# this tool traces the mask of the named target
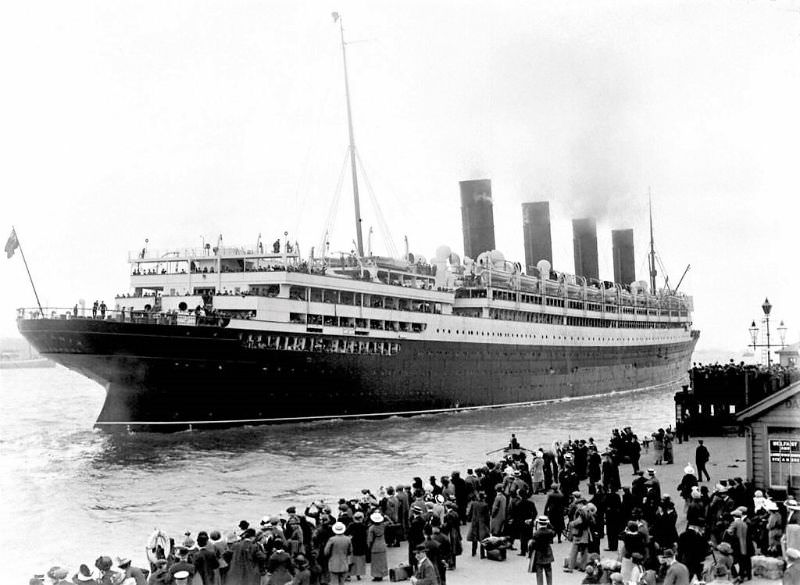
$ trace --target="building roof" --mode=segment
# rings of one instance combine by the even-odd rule
[[[743,410],[736,415],[737,422],[745,422],[754,418],[760,415],[765,411],[769,410],[800,393],[800,380],[791,384],[785,388],[771,395]]]
[[[775,352],[778,354],[797,354],[800,350],[800,342],[795,343],[787,345],[780,349]]]

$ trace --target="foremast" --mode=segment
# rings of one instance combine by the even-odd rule
[[[357,253],[359,258],[363,258],[364,256],[360,209],[356,160],[356,151],[352,118],[348,76],[347,67],[346,44],[344,37],[342,18],[338,12],[333,12],[332,17],[340,26],[340,31],[344,71],[344,78],[349,138],[349,155],[351,166],[352,180],[354,203],[355,221],[357,244]]]

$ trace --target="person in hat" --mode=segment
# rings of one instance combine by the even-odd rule
[[[133,579],[136,585],[146,585],[146,579],[141,568],[133,566],[131,560],[126,557],[118,557],[117,562],[117,566],[124,575],[124,579]]]
[[[73,575],[72,580],[73,584],[78,585],[99,585],[97,580],[95,580],[89,567],[85,564],[81,564],[77,572]]]
[[[108,556],[101,556],[96,559],[95,566],[99,573],[99,578],[97,579],[102,585],[111,584],[115,584],[122,581],[122,575],[117,571],[113,570],[113,560]]]
[[[247,528],[242,534],[242,538],[232,545],[232,552],[226,579],[226,583],[236,583],[242,585],[260,585],[262,567],[267,561],[266,555],[256,542],[256,531],[252,528]]]
[[[416,563],[416,567],[414,575],[411,579],[411,585],[441,585],[438,572],[431,561],[427,558],[427,549],[422,543],[414,548]]]
[[[370,524],[366,534],[366,545],[370,558],[370,574],[373,580],[380,580],[388,575],[387,548],[387,544],[385,539],[387,523],[386,519],[379,510],[376,510],[369,516]]]
[[[543,515],[537,517],[535,521],[535,528],[528,546],[528,554],[529,560],[528,571],[536,574],[537,585],[542,585],[545,577],[547,581],[547,585],[552,585],[552,565],[554,558],[552,547],[553,542],[556,536],[555,532],[550,525],[549,518]]]
[[[565,528],[565,524],[564,520],[568,503],[566,497],[561,491],[558,484],[555,483],[551,485],[551,491],[548,495],[543,512],[549,519],[551,526],[556,533],[557,541],[560,545],[562,539]]]
[[[632,557],[634,553],[638,553],[645,557],[647,548],[647,537],[640,529],[636,521],[629,520],[622,534],[622,541],[619,553],[618,558],[621,563],[621,571],[623,576],[626,581],[630,581],[633,568],[633,562]]]
[[[177,557],[177,561],[172,564],[169,569],[169,573],[172,575],[173,579],[176,579],[175,574],[185,570],[188,574],[187,580],[189,585],[191,585],[191,583],[196,571],[193,562],[189,560],[190,550],[186,547],[182,546],[178,546],[175,550]]]
[[[690,524],[684,532],[679,535],[677,548],[678,556],[687,567],[691,575],[697,577],[698,581],[703,579],[703,564],[710,551],[709,542],[705,535],[704,521],[700,519],[695,522]]]
[[[499,483],[495,485],[495,497],[492,505],[490,518],[490,532],[492,536],[502,536],[505,525],[507,504],[507,499],[503,491],[503,484]]]
[[[708,450],[705,446],[703,439],[698,439],[698,445],[695,452],[695,457],[698,480],[702,483],[704,474],[707,481],[710,481],[710,476],[706,468],[706,465],[710,459],[710,454]]]
[[[239,538],[242,538],[244,533],[250,526],[249,522],[245,520],[241,520],[238,525],[238,527],[240,531],[239,535],[238,533]]]
[[[784,503],[786,510],[785,532],[782,541],[782,547],[784,551],[791,548],[800,550],[800,504],[793,498],[789,498]]]
[[[748,526],[745,520],[745,516],[746,508],[740,507],[731,511],[732,520],[723,537],[724,542],[728,542],[732,545],[734,561],[738,568],[738,573],[737,577],[742,580],[748,580],[752,578],[752,567],[750,559],[755,553],[751,540],[748,535]]]
[[[787,564],[782,579],[782,585],[800,585],[800,550],[793,548],[787,548],[785,556]]]
[[[485,551],[481,542],[489,536],[490,514],[485,492],[480,490],[477,499],[470,502],[467,509],[467,514],[470,519],[470,529],[467,535],[467,540],[472,543],[472,556],[475,557],[479,544],[480,546],[480,559],[485,558]]]
[[[333,535],[327,542],[325,546],[324,553],[328,561],[328,570],[331,576],[331,585],[343,585],[346,579],[352,553],[352,544],[350,538],[344,534],[346,530],[346,526],[341,522],[337,522],[332,527]]]
[[[290,585],[311,585],[311,574],[309,561],[304,554],[298,554],[294,560],[296,571]]]
[[[165,559],[157,559],[155,562],[151,563],[152,570],[148,578],[147,585],[172,585],[172,576],[168,570],[168,561]]]
[[[766,524],[765,528],[767,534],[765,555],[774,557],[781,556],[781,539],[783,535],[783,520],[778,505],[770,499],[766,499],[763,506],[767,514]]]
[[[673,549],[665,549],[658,554],[660,563],[667,565],[666,576],[665,574],[664,585],[690,585],[690,574],[688,568],[682,563],[676,560]]]
[[[694,469],[691,465],[687,465],[684,469],[684,474],[680,482],[677,487],[678,492],[685,502],[684,511],[688,510],[688,507],[692,499],[691,495],[693,488],[698,487],[698,481]]]
[[[68,576],[68,570],[59,566],[54,566],[47,571],[46,575],[50,581],[54,585],[70,585],[66,579]]]
[[[192,560],[196,573],[202,580],[203,585],[220,585],[220,579],[219,568],[220,564],[213,544],[209,542],[209,535],[204,531],[200,531],[197,536],[197,544],[199,548],[195,553]]]
[[[364,513],[360,510],[354,513],[353,520],[346,528],[345,534],[350,537],[352,545],[352,561],[349,571],[349,577],[355,577],[359,581],[366,573],[366,561],[368,548],[367,541],[367,527],[364,521]]]
[[[269,575],[266,585],[286,585],[291,582],[294,569],[294,563],[290,554],[285,550],[286,546],[282,540],[278,539],[274,539],[272,543],[272,550],[267,562],[267,571]]]
[[[733,550],[729,543],[724,542],[717,545],[714,549],[713,561],[704,574],[704,579],[707,583],[715,578],[715,570],[718,566],[724,568],[726,577],[730,575],[735,578],[736,576],[733,558]]]

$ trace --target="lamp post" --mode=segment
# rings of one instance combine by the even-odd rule
[[[762,321],[765,325],[765,330],[766,344],[757,344],[759,329],[756,325],[755,319],[748,330],[751,336],[752,342],[751,346],[754,350],[759,347],[767,349],[767,365],[771,368],[771,350],[772,346],[770,336],[770,329],[769,324],[772,305],[766,297],[761,307],[764,315]],[[780,346],[782,349],[785,345],[786,328],[781,320],[778,330],[781,340]]]

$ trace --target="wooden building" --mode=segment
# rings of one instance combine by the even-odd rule
[[[800,382],[796,382],[737,413],[736,420],[745,426],[747,433],[747,477],[753,481],[756,488],[794,496],[800,495]]]

